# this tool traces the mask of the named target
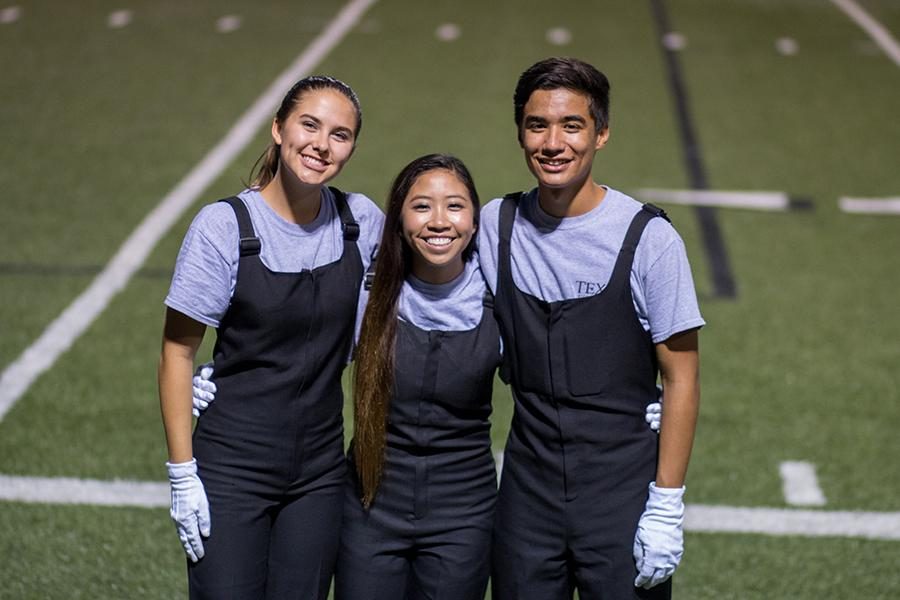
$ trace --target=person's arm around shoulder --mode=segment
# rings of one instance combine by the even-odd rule
[[[187,555],[194,563],[205,555],[201,537],[210,535],[209,510],[205,492],[198,476],[192,449],[192,388],[193,361],[205,333],[205,325],[171,308],[167,307],[158,373],[160,404],[167,443],[169,460],[166,464],[172,492],[170,514],[175,522],[179,537]]]

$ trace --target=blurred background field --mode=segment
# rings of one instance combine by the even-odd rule
[[[900,197],[900,67],[833,2],[826,0],[671,0],[663,3],[676,37],[666,37],[677,58],[708,184],[714,190],[782,191],[811,200],[812,210],[769,212],[724,207],[715,211],[736,288],[734,298],[717,295],[695,209],[662,202],[687,243],[706,325],[701,334],[703,404],[686,497],[687,503],[786,508],[778,464],[793,460],[814,463],[829,510],[900,512],[900,392],[900,215],[859,215],[839,210],[840,197]],[[335,17],[342,4],[324,1],[33,1],[0,7],[0,369],[7,369],[90,283],[147,213],[194,167],[263,91]],[[364,126],[356,154],[336,184],[382,202],[392,176],[412,158],[430,152],[454,152],[471,167],[483,201],[532,184],[515,139],[511,97],[518,74],[546,55],[579,56],[607,72],[613,87],[611,141],[596,159],[595,177],[629,194],[645,188],[686,189],[691,183],[661,39],[651,1],[436,0],[428,3],[384,0],[374,3],[314,70],[346,80],[363,102]],[[162,239],[132,280],[90,327],[0,420],[0,475],[165,481],[165,449],[156,393],[156,370],[167,281],[185,229],[199,206],[238,191],[269,136],[268,123]],[[0,507],[0,598],[181,598],[187,589],[183,557],[166,509],[1,502]],[[676,598],[895,598],[900,596],[900,540],[687,532],[686,554],[675,580]],[[900,4],[891,0],[860,0],[858,4],[896,38],[900,33]],[[509,392],[498,382],[494,418],[494,447],[501,451],[511,411]]]

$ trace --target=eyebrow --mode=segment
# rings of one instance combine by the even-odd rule
[[[546,118],[529,114],[524,120],[524,124],[538,124],[545,125],[549,122]],[[564,123],[571,122],[577,122],[585,125],[587,121],[583,116],[576,114],[563,116],[560,121]]]
[[[435,198],[433,196],[426,194],[418,194],[411,197],[410,196],[409,201],[421,200],[432,200]],[[468,196],[460,194],[451,194],[444,197],[444,198],[448,199],[471,200]]]

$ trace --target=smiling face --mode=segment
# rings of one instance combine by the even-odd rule
[[[418,278],[429,283],[446,283],[460,274],[464,268],[463,252],[471,241],[476,229],[472,199],[465,184],[454,172],[444,169],[435,169],[421,174],[410,189],[403,203],[401,217],[402,237],[410,249],[412,258],[412,274]]]
[[[524,106],[520,137],[520,141],[529,168],[538,181],[539,187],[552,189],[581,188],[589,182],[595,152],[605,145],[609,134],[608,127],[598,132],[590,110],[590,103],[587,95],[565,88],[538,89],[533,92]]]
[[[357,122],[357,113],[353,104],[346,96],[335,90],[326,88],[305,91],[284,122],[273,120],[272,131],[273,140],[279,145],[279,168],[285,171],[284,175],[290,174],[301,184],[321,186],[325,184],[339,173],[353,152]]]

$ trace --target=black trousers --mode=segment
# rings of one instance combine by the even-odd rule
[[[210,506],[211,536],[204,540],[205,556],[197,563],[188,562],[190,596],[191,600],[289,600],[327,599],[338,548],[342,515],[341,486],[324,487],[294,497],[274,498],[243,491],[233,486],[204,482]]]

